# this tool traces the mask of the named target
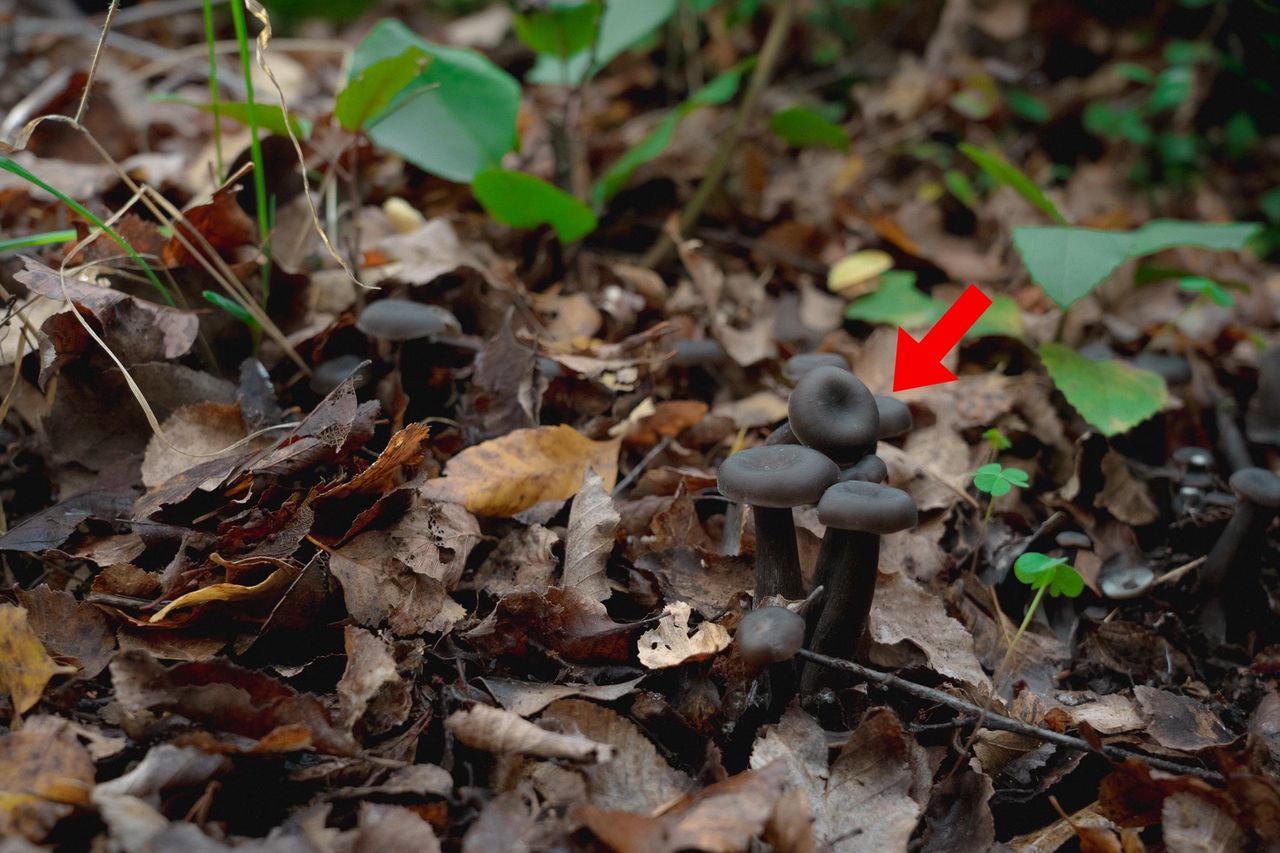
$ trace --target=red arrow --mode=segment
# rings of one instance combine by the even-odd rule
[[[941,359],[960,342],[962,338],[992,303],[990,298],[974,285],[969,286],[920,341],[915,340],[903,329],[899,327],[893,385],[894,392],[954,381],[958,378],[941,363]]]

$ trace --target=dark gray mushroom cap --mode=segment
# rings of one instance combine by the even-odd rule
[[[853,465],[842,469],[840,476],[840,482],[853,481],[860,481],[876,483],[884,483],[888,478],[887,466],[881,457],[874,454],[869,454]]]
[[[761,666],[790,660],[804,644],[805,622],[803,617],[785,607],[770,606],[753,610],[744,615],[738,627],[735,638],[739,654],[747,663]]]
[[[1055,538],[1055,543],[1059,546],[1064,548],[1089,549],[1093,546],[1089,537],[1084,532],[1067,530],[1057,534]]]
[[[800,379],[789,398],[788,411],[791,428],[801,443],[824,453],[838,462],[851,462],[866,448],[874,446],[879,433],[879,413],[875,398],[863,383],[852,372],[832,366],[820,366],[811,370]]]
[[[846,481],[834,485],[825,492],[818,503],[818,515],[821,523],[833,528],[881,535],[885,535],[914,527],[917,521],[917,508],[911,497],[904,491],[879,484],[860,481]]]
[[[713,339],[706,338],[702,339],[684,339],[676,340],[671,343],[672,355],[668,362],[671,367],[682,367],[710,366],[722,363],[726,360],[727,354],[722,345]]]
[[[1190,382],[1192,376],[1190,366],[1186,359],[1176,355],[1162,352],[1146,351],[1136,355],[1130,360],[1133,366],[1156,373],[1166,380],[1169,385],[1181,385]]]
[[[911,430],[913,426],[913,418],[909,408],[906,404],[894,397],[886,395],[874,395],[878,411],[879,423],[878,438],[883,439],[891,438],[903,435]]]
[[[309,381],[312,390],[320,394],[328,394],[349,377],[353,380],[354,387],[358,389],[368,384],[372,376],[372,372],[367,360],[361,356],[346,354],[326,360],[315,367]]]
[[[355,323],[358,329],[371,337],[394,342],[431,338],[444,334],[458,334],[462,328],[453,314],[444,308],[403,299],[383,299],[366,306]]]
[[[1211,452],[1204,448],[1192,446],[1184,446],[1174,451],[1171,458],[1180,473],[1181,485],[1188,485],[1203,489],[1213,485],[1212,469],[1214,460]]]
[[[786,361],[782,371],[784,379],[793,384],[797,382],[805,375],[813,369],[821,366],[832,366],[847,371],[849,367],[847,360],[839,354],[827,352],[810,352],[794,356]]]
[[[1232,474],[1229,483],[1234,492],[1243,499],[1268,509],[1280,509],[1280,477],[1267,469],[1252,467],[1241,469]]]
[[[720,492],[731,500],[757,506],[783,508],[815,503],[838,478],[839,470],[835,463],[817,451],[798,445],[776,445],[751,448],[734,454],[722,463],[717,474]]]
[[[1155,582],[1155,575],[1151,568],[1144,564],[1121,564],[1100,572],[1098,579],[1098,587],[1105,596],[1113,600],[1128,600],[1142,596],[1151,589]]]

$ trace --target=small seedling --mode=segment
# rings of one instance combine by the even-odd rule
[[[997,672],[1005,668],[1010,660],[1019,641],[1027,629],[1047,590],[1054,598],[1063,595],[1069,598],[1079,597],[1084,587],[1084,582],[1078,571],[1070,565],[1064,557],[1053,557],[1037,552],[1026,552],[1015,561],[1014,572],[1018,580],[1037,590]]]
[[[982,437],[989,447],[991,460],[994,461],[996,457],[999,453],[1012,447],[1012,443],[1008,437],[997,427],[992,427],[982,433]]]
[[[1196,299],[1191,303],[1192,305],[1204,298],[1221,307],[1228,308],[1235,306],[1235,298],[1220,284],[1210,279],[1197,276],[1189,276],[1179,280],[1178,287],[1185,292],[1196,294]]]
[[[973,567],[976,568],[980,545],[985,538],[994,507],[994,500],[1009,493],[1014,487],[1025,488],[1029,486],[1029,480],[1026,472],[1016,468],[1003,466],[996,462],[992,462],[979,467],[971,476],[976,488],[989,496],[977,542],[973,552]],[[993,430],[998,437],[995,441],[989,434],[992,430],[984,434],[994,451],[998,449],[998,441],[1003,440],[1007,445],[1007,440],[999,430]]]

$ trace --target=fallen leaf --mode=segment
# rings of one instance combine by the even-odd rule
[[[490,655],[509,654],[523,657],[546,648],[569,661],[630,660],[634,646],[630,638],[634,628],[630,625],[613,622],[603,604],[575,590],[552,587],[541,593],[521,592],[504,595],[491,615],[464,636],[477,648]]]
[[[74,659],[79,663],[81,675],[85,678],[94,678],[109,662],[116,646],[115,630],[102,611],[64,591],[55,591],[42,584],[34,589],[17,591],[19,604],[27,611],[27,624],[48,651],[61,657]]]
[[[728,647],[732,639],[727,629],[715,622],[705,621],[691,632],[689,624],[692,608],[687,602],[672,602],[664,607],[657,626],[641,635],[638,642],[638,654],[641,664],[650,669],[661,669],[679,666],[685,663],[709,658]]]
[[[1163,838],[1169,853],[1242,853],[1246,848],[1246,834],[1230,815],[1212,803],[1189,792],[1177,792],[1166,798],[1162,808],[1162,826]]]
[[[586,469],[590,466],[600,475],[606,490],[612,490],[617,470],[618,440],[594,441],[566,425],[520,430],[464,450],[447,463],[444,477],[428,481],[420,491],[424,498],[460,503],[477,515],[509,517],[545,501],[560,501],[574,496],[582,486]]]
[[[828,273],[828,288],[833,292],[843,293],[888,271],[893,267],[893,258],[887,252],[872,249],[860,251],[845,257],[833,264]],[[855,292],[848,295],[857,295]]]
[[[56,822],[72,812],[72,806],[82,806],[88,803],[95,776],[94,763],[89,753],[78,741],[73,724],[51,716],[36,716],[26,721],[21,728],[0,736],[0,837],[22,836],[31,841],[41,841]]]
[[[633,692],[643,678],[641,677],[613,685],[535,683],[499,677],[487,677],[479,680],[502,708],[524,717],[532,716],[558,700],[573,697],[582,696],[602,702],[614,701]]]
[[[498,754],[513,753],[596,763],[609,761],[613,754],[613,747],[579,736],[558,734],[547,730],[511,712],[489,706],[477,704],[468,709],[451,714],[445,721],[445,727],[461,742],[474,748]]]
[[[403,806],[363,802],[358,813],[357,822],[349,850],[353,853],[392,853],[398,851],[421,853],[439,853],[441,846],[430,823],[412,809]]]
[[[1165,748],[1194,752],[1230,743],[1234,738],[1214,714],[1195,699],[1139,684],[1134,690],[1140,713],[1146,723],[1146,732]]]
[[[411,702],[410,689],[400,676],[393,655],[385,642],[367,630],[349,625],[344,628],[344,644],[347,660],[343,675],[337,686],[337,694],[340,708],[336,721],[340,725],[350,728],[363,718],[368,732],[379,735],[404,722],[410,712]]]
[[[562,587],[575,589],[599,601],[607,600],[611,592],[606,574],[607,564],[612,551],[618,526],[621,519],[614,507],[611,495],[605,491],[602,479],[594,469],[589,469],[581,489],[571,503],[566,539]]]
[[[445,634],[465,612],[449,598],[446,583],[423,572],[416,571],[397,556],[399,551],[391,534],[385,531],[370,531],[359,535],[345,545],[330,552],[330,570],[342,585],[344,599],[348,612],[362,625],[375,629],[387,624],[396,635],[407,636],[425,632]]]
[[[33,707],[40,699],[48,683],[55,675],[75,673],[77,667],[56,664],[50,657],[38,637],[28,623],[28,612],[23,608],[6,604],[0,606],[0,685],[8,694],[13,705],[15,716],[19,716]]]

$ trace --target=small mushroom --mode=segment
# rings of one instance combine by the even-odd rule
[[[856,463],[841,470],[840,482],[855,481],[861,481],[882,484],[888,480],[888,469],[882,458],[874,454],[868,454]]]
[[[1144,563],[1135,563],[1127,559],[1122,559],[1110,565],[1104,564],[1098,575],[1098,588],[1108,598],[1116,601],[1134,599],[1146,594],[1153,586],[1156,578],[1152,569]]]
[[[1280,444],[1280,346],[1272,346],[1265,351],[1260,361],[1257,389],[1249,401],[1245,417],[1246,434],[1253,443],[1276,446]]]
[[[859,481],[837,483],[825,492],[818,503],[818,518],[828,528],[819,553],[815,583],[826,586],[827,596],[812,632],[810,648],[819,653],[846,658],[852,657],[857,643],[866,626],[875,590],[881,536],[911,528],[917,523],[917,506],[906,492],[879,484]],[[805,684],[812,688],[817,676],[815,667],[806,667]]]
[[[693,367],[712,367],[722,363],[727,359],[727,354],[722,345],[713,339],[707,338],[698,339],[683,339],[672,341],[671,346],[673,354],[666,364],[672,367],[688,368]]]
[[[798,445],[778,445],[752,448],[735,453],[721,464],[718,473],[719,491],[730,500],[751,505],[756,527],[756,562],[755,599],[757,603],[772,594],[795,600],[804,596],[792,511],[793,507],[815,503],[838,478],[839,471],[835,463],[815,450]]]
[[[894,397],[886,395],[875,395],[875,401],[877,406],[879,422],[878,439],[884,440],[901,436],[910,431],[913,426],[913,418],[908,406],[900,400]]]
[[[1071,550],[1088,549],[1092,548],[1092,543],[1089,537],[1082,532],[1078,531],[1065,530],[1057,534],[1055,538],[1055,544],[1062,548]]]
[[[839,464],[851,464],[874,449],[880,428],[879,413],[875,398],[863,383],[850,371],[831,366],[820,366],[811,370],[802,377],[791,394],[788,403],[790,428],[801,443],[825,454]]]
[[[444,335],[457,335],[462,329],[453,313],[441,307],[403,299],[382,299],[367,306],[356,321],[356,327],[370,337],[391,342],[401,342],[423,339],[432,339]]]
[[[814,368],[821,366],[832,366],[842,370],[848,371],[848,362],[844,357],[836,353],[824,352],[809,352],[793,356],[784,363],[782,373],[783,377],[788,383],[793,385]]]
[[[739,654],[746,663],[753,666],[763,666],[783,662],[792,659],[804,644],[805,622],[802,616],[785,607],[768,606],[753,610],[744,615],[739,624],[735,637]]]
[[[1213,594],[1214,602],[1206,604],[1205,617],[1209,620],[1205,627],[1219,637],[1225,636],[1226,611],[1223,600],[1231,602],[1234,607],[1246,608],[1247,601],[1253,594],[1249,584],[1257,578],[1264,549],[1267,528],[1280,510],[1280,477],[1266,469],[1250,467],[1236,471],[1228,482],[1238,499],[1236,512],[1231,518],[1200,569],[1200,577],[1205,590]]]
[[[327,395],[332,391],[344,380],[350,377],[356,389],[364,388],[373,376],[367,359],[357,355],[345,354],[326,360],[315,367],[309,381],[310,388],[318,394]]]
[[[1199,489],[1206,489],[1212,487],[1214,482],[1213,473],[1214,460],[1211,452],[1205,448],[1194,446],[1187,446],[1176,449],[1171,456],[1180,483],[1184,486],[1189,486]]]

